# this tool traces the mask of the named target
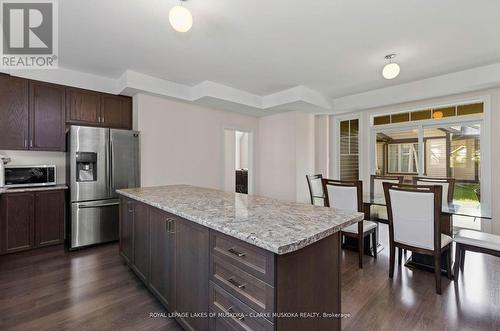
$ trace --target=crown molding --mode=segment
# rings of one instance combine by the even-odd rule
[[[304,86],[297,86],[267,95],[262,96],[211,81],[204,81],[192,86],[185,85],[155,77],[127,69],[119,78],[112,78],[61,67],[57,69],[43,70],[11,70],[2,72],[21,77],[89,89],[115,94],[134,95],[138,93],[143,93],[170,98],[254,116],[264,116],[289,111],[298,111],[316,114],[341,114],[373,108],[461,93],[476,91],[500,86],[500,63],[493,64],[388,87],[332,99],[317,91]]]

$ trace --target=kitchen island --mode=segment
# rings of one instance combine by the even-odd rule
[[[120,254],[135,273],[186,330],[340,330],[340,229],[363,220],[363,214],[335,209],[281,201],[273,199],[184,185],[117,190],[121,198],[120,219]]]

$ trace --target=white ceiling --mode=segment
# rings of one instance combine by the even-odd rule
[[[59,1],[60,66],[115,78],[119,77],[127,69],[170,81],[192,86],[204,81],[211,81],[259,95],[267,95],[300,85],[310,88],[332,98],[371,90],[483,65],[500,62],[500,0],[471,1],[467,0],[413,1],[389,0],[382,1],[364,0],[324,0],[308,1],[286,0],[189,0],[185,5],[194,14],[194,28],[187,34],[176,33],[168,24],[168,10],[179,1],[169,0],[81,0],[77,1]],[[391,81],[384,80],[380,73],[387,53],[398,53],[396,60],[402,66],[401,76]]]

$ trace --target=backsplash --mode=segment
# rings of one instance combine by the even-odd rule
[[[56,179],[57,184],[66,184],[66,153],[62,152],[31,151],[22,151],[4,150],[0,150],[0,154],[3,154],[11,158],[11,162],[7,165],[56,165],[56,170],[57,174]]]

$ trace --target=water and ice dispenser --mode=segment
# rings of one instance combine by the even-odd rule
[[[86,182],[97,181],[97,153],[91,152],[76,152],[76,182]]]

